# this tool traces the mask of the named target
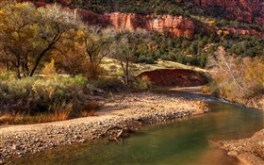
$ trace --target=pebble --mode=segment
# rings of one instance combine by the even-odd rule
[[[234,151],[229,151],[227,154],[230,156],[237,156],[238,154],[238,152]]]
[[[58,145],[69,145],[75,143],[82,143],[86,142],[90,139],[96,139],[101,137],[116,138],[121,131],[125,131],[125,135],[138,129],[142,126],[146,124],[162,123],[170,120],[174,120],[180,118],[186,118],[191,116],[193,110],[187,111],[178,111],[173,108],[169,109],[165,109],[166,102],[160,106],[157,102],[156,106],[152,106],[148,109],[146,105],[142,107],[146,110],[139,109],[132,112],[130,116],[119,116],[114,119],[112,118],[108,119],[102,123],[101,121],[86,124],[82,122],[79,126],[74,126],[68,125],[64,127],[55,128],[51,127],[48,128],[39,132],[34,132],[18,133],[13,136],[12,135],[4,137],[6,141],[4,145],[5,147],[1,149],[1,153],[0,158],[8,159],[10,156],[19,155],[21,156],[27,153],[34,153],[39,152],[45,149],[52,148]],[[156,100],[157,96],[153,97],[147,96],[149,100]],[[107,131],[106,130],[114,127],[118,128]],[[165,100],[169,98],[159,97],[160,99]],[[4,161],[0,159],[0,164]],[[125,105],[127,102],[124,102]],[[138,99],[134,100],[137,101]]]

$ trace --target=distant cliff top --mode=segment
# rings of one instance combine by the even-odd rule
[[[264,0],[151,0],[147,1],[141,0],[95,0],[97,1],[89,0],[78,0],[80,1],[72,0],[18,0],[21,1],[30,1],[40,3],[51,3],[55,2],[63,4],[68,6],[81,8],[93,11],[97,13],[106,13],[119,11],[120,12],[129,12],[141,14],[153,14],[151,13],[160,14],[183,15],[183,16],[198,15],[204,15],[216,17],[221,17],[230,20],[236,20],[238,21],[252,24],[253,23],[264,26]]]

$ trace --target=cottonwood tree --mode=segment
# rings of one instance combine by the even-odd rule
[[[244,94],[244,88],[241,79],[241,73],[240,69],[243,69],[241,68],[235,68],[239,65],[236,64],[237,62],[234,57],[231,56],[226,53],[223,47],[219,47],[217,51],[215,52],[214,56],[209,59],[208,64],[209,65],[214,67],[214,68],[211,72],[211,74],[216,84],[212,87],[215,89],[211,89],[212,91],[217,93],[225,97],[234,97],[243,96]]]
[[[63,44],[63,40],[68,39],[64,36],[71,30],[77,28],[77,23],[79,20],[76,16],[76,14],[57,5],[48,5],[44,7],[39,8],[35,8],[33,4],[29,3],[10,3],[4,5],[0,10],[0,46],[4,53],[2,60],[9,64],[11,69],[15,68],[18,78],[21,78],[21,72],[23,76],[33,76],[36,71],[41,64],[45,59],[49,58],[52,53],[59,50],[57,45]]]
[[[86,26],[80,35],[80,40],[83,46],[85,55],[88,57],[89,63],[89,67],[88,67],[90,75],[90,78],[97,79],[100,71],[100,65],[102,60],[105,56],[109,55],[109,46],[115,34],[111,29],[102,29],[101,27],[97,26]]]
[[[131,70],[132,64],[132,63],[135,59],[135,54],[137,50],[137,46],[140,41],[139,37],[140,36],[135,33],[124,32],[117,34],[115,38],[114,45],[113,47],[114,51],[113,55],[115,59],[117,59],[122,69],[123,73],[123,79],[125,84],[128,85],[129,85],[129,81],[132,76]]]
[[[9,4],[5,4],[0,11],[0,47],[2,51],[1,61],[5,63],[10,69],[15,68],[18,77],[20,78],[21,74],[21,70],[26,71],[24,72],[29,72],[28,63],[29,59],[29,53],[33,48],[32,42],[35,40],[37,28],[35,23],[38,18],[38,14],[36,8],[32,4],[28,3],[11,3]]]
[[[79,21],[77,18],[75,13],[68,10],[62,9],[62,7],[57,5],[50,5],[52,6],[48,6],[41,8],[38,10],[41,16],[43,16],[40,26],[41,26],[40,31],[40,35],[41,39],[40,42],[42,42],[41,47],[35,54],[35,60],[29,76],[33,76],[42,59],[46,56],[53,51],[58,51],[57,44],[62,44],[61,40],[66,39],[65,36],[69,31],[70,30],[78,27],[77,25]]]

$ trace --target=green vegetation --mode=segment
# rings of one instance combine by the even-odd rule
[[[207,18],[208,19],[215,19],[216,25],[221,27],[224,26],[231,26],[239,28],[244,28],[248,29],[249,28],[256,29],[260,31],[264,31],[264,29],[261,25],[255,24],[250,24],[231,20],[223,19],[226,14],[226,10],[222,7],[218,6],[211,6],[207,8],[214,12],[209,12],[203,9],[199,5],[195,5],[191,2],[187,0],[75,0],[73,1],[67,1],[67,5],[93,11],[97,13],[123,12],[128,13],[136,13],[145,15],[150,14],[155,14],[160,15],[164,14],[177,15],[181,15],[187,17],[194,18],[198,16]],[[61,0],[46,0],[46,2],[56,2],[61,3]]]
[[[75,76],[75,77],[59,75],[56,74],[51,76],[37,77],[30,77],[21,79],[17,79],[13,73],[6,71],[1,71],[0,76],[1,81],[0,86],[1,109],[0,116],[8,114],[13,115],[28,115],[35,116],[39,114],[52,114],[57,115],[57,119],[55,117],[54,120],[64,120],[69,118],[81,116],[85,111],[88,112],[92,111],[96,109],[96,107],[90,108],[86,108],[91,105],[95,105],[89,98],[87,92],[89,89],[86,88],[87,80],[81,76]],[[0,123],[3,122],[1,118]]]
[[[259,56],[264,56],[264,40],[254,37],[238,37],[232,36],[234,37],[227,37],[220,43],[222,43],[221,45],[225,47],[226,50],[230,53],[242,56],[248,56],[252,57]]]
[[[53,114],[60,120],[74,117],[85,116],[98,107],[90,98],[95,93],[115,92],[123,91],[128,89],[139,90],[149,89],[151,84],[146,77],[139,81],[135,78],[140,72],[155,69],[182,67],[180,64],[204,67],[220,45],[224,47],[227,53],[237,56],[261,58],[263,55],[264,43],[263,39],[252,37],[237,37],[226,34],[221,35],[209,34],[199,21],[196,35],[191,38],[170,38],[166,32],[162,34],[154,32],[117,32],[112,29],[104,29],[100,27],[90,26],[81,21],[80,17],[71,10],[65,9],[58,5],[49,5],[37,8],[32,3],[18,3],[1,1],[0,6],[0,97],[1,102],[0,115],[27,115],[36,116],[44,114]],[[165,6],[161,1],[157,1],[152,5],[148,5],[150,13],[155,9],[150,6],[158,6],[170,9],[170,5],[183,5],[174,1],[166,1]],[[194,69],[190,66],[183,66],[189,69]],[[57,119],[49,117],[52,121]],[[104,64],[108,60],[109,64]]]
[[[187,6],[182,2],[178,2],[174,0],[165,0],[167,1],[159,0],[149,0],[151,1],[142,0],[138,1],[134,0],[114,0],[116,1],[108,0],[88,0],[90,1],[82,0],[74,0],[67,4],[77,7],[87,9],[87,10],[91,10],[98,13],[113,12],[117,11],[122,12],[132,12],[142,14],[148,14],[152,13],[161,14],[184,15],[186,16],[190,15],[190,11],[194,12],[198,12],[193,8],[190,7],[192,6]],[[48,2],[60,2],[56,0],[48,0],[50,1],[45,1]]]

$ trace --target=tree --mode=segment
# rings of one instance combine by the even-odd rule
[[[29,72],[28,63],[29,59],[28,58],[29,53],[32,49],[32,43],[36,35],[37,28],[35,23],[38,18],[38,14],[35,7],[29,3],[6,3],[0,11],[0,47],[3,53],[1,57],[1,61],[5,63],[10,68],[15,68],[18,79],[21,75],[21,70],[26,71],[24,72]]]
[[[0,60],[4,62],[8,65],[10,65],[9,69],[15,68],[18,78],[20,78],[22,73],[23,76],[33,76],[35,72],[45,58],[49,58],[53,51],[58,51],[58,45],[63,43],[66,35],[71,29],[77,28],[78,17],[72,12],[61,7],[57,5],[48,5],[44,7],[39,8],[35,8],[33,4],[29,3],[6,3],[0,10],[0,47],[4,53],[1,57],[3,58]]]
[[[100,66],[102,60],[105,56],[109,54],[108,48],[114,34],[110,29],[103,30],[101,27],[97,26],[94,27],[90,26],[86,26],[83,30],[80,35],[80,39],[83,46],[85,55],[88,57],[89,61],[89,68],[90,78],[97,79],[99,74]]]
[[[67,39],[64,37],[69,30],[75,28],[77,28],[78,20],[74,12],[67,10],[62,9],[62,7],[57,5],[49,5],[47,6],[39,9],[39,14],[43,17],[39,25],[41,26],[40,33],[41,40],[43,47],[40,48],[39,51],[36,51],[34,64],[29,76],[33,76],[42,59],[47,55],[53,51],[58,51],[57,44],[61,43],[62,38],[63,39]]]
[[[137,46],[140,41],[139,36],[138,34],[123,32],[124,33],[120,33],[115,37],[114,48],[114,56],[118,61],[122,69],[124,78],[124,82],[127,86],[129,83],[129,81],[132,75],[131,74],[131,69],[132,63],[135,59],[135,54],[137,50]]]

